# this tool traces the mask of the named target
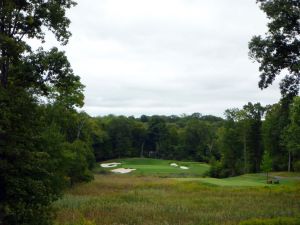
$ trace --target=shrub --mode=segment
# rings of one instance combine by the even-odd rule
[[[209,176],[217,178],[220,178],[220,176],[222,172],[222,165],[220,161],[213,161],[212,163],[211,161],[211,166],[209,172],[208,171],[209,175]]]
[[[296,172],[300,172],[300,161],[296,161],[293,166],[294,166],[294,171]]]

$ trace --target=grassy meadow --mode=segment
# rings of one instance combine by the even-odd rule
[[[182,171],[178,172],[177,177],[173,170],[164,169],[164,165],[169,165],[170,161],[150,160],[147,168],[146,161],[135,159],[119,160],[124,162],[123,167],[127,166],[138,170],[131,174],[116,174],[108,173],[95,175],[95,180],[89,183],[78,185],[68,190],[63,199],[56,202],[54,206],[57,210],[56,224],[61,225],[139,225],[197,225],[220,224],[233,225],[238,224],[242,221],[253,218],[295,217],[300,215],[300,187],[298,174],[288,176],[284,173],[271,175],[281,177],[279,185],[266,185],[264,174],[252,174],[226,179],[218,179],[199,177],[193,177],[185,173],[183,178],[179,178]],[[198,163],[185,163],[181,165],[200,167],[205,171]],[[163,173],[159,173],[158,168],[162,168]]]

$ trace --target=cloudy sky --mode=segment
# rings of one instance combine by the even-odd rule
[[[277,83],[263,92],[256,86],[259,78],[258,64],[252,62],[248,56],[248,43],[253,35],[266,33],[266,17],[253,0],[125,0],[83,0],[67,14],[72,22],[70,29],[73,34],[67,47],[64,48],[76,74],[80,75],[85,86],[85,105],[84,110],[93,116],[98,115],[113,114],[120,115],[163,114],[167,115],[198,112],[222,116],[225,109],[235,107],[240,107],[250,101],[265,104],[275,103],[280,97]]]

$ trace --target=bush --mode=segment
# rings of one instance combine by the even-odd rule
[[[102,168],[98,169],[95,171],[97,174],[105,175],[110,174],[110,171],[106,170]]]
[[[300,172],[300,161],[296,161],[293,166],[294,168],[295,173],[296,172]]]
[[[212,160],[211,165],[209,172],[209,176],[212,177],[219,178],[221,177],[222,169],[222,165],[220,161],[213,161]]]
[[[300,218],[295,218],[279,217],[281,218],[263,219],[251,219],[246,221],[242,221],[239,225],[300,225]]]

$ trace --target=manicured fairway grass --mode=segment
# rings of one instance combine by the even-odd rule
[[[300,185],[295,183],[288,186],[284,185],[274,186],[271,189],[269,186],[241,187],[234,186],[226,187],[205,184],[198,181],[191,180],[183,182],[176,179],[154,177],[106,174],[108,175],[95,175],[95,180],[86,184],[81,184],[73,188],[67,192],[64,198],[54,204],[58,211],[56,222],[60,225],[82,225],[86,224],[109,225],[203,225],[216,224],[237,225],[241,221],[252,218],[269,218],[282,216],[291,217],[299,215],[300,211]]]
[[[139,158],[132,158],[128,159],[120,159],[107,161],[104,163],[113,162],[119,162],[123,164],[113,168],[102,168],[97,165],[96,172],[107,171],[107,172],[115,168],[129,168],[136,169],[136,171],[131,172],[130,175],[145,176],[173,177],[200,177],[204,175],[209,169],[209,165],[204,163],[192,162],[183,162],[172,160],[161,160],[157,159]],[[178,167],[173,167],[169,165],[174,162],[180,166],[185,166],[190,169],[185,170]]]
[[[300,177],[294,176],[298,174],[291,175],[293,174],[291,173],[270,173],[269,177],[275,179],[279,179],[280,184],[273,184],[267,185],[266,182],[266,175],[262,173],[258,173],[260,174],[248,174],[235,177],[225,178],[226,179],[206,178],[176,178],[177,181],[183,181],[187,182],[190,181],[199,182],[210,185],[222,186],[241,187],[251,187],[262,186],[260,187],[267,186],[272,187],[286,185],[292,185],[300,181]]]

